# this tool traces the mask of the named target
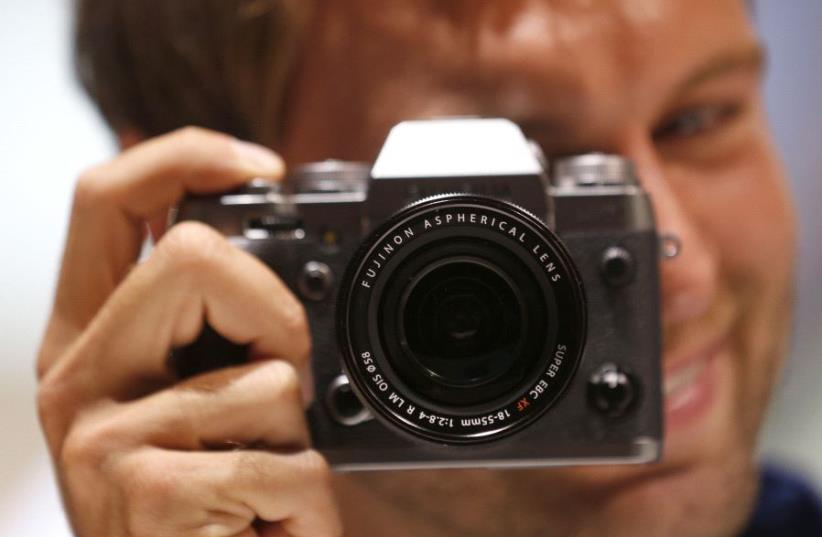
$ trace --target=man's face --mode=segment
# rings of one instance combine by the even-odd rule
[[[761,104],[762,55],[743,0],[565,0],[427,1],[343,0],[320,2],[290,99],[283,153],[289,163],[327,158],[373,160],[390,126],[401,120],[426,116],[466,114],[512,118],[550,155],[593,150],[620,153],[633,159],[644,187],[652,194],[660,230],[680,237],[683,249],[678,259],[662,262],[666,428],[664,462],[653,466],[507,472],[473,471],[378,473],[340,479],[342,510],[368,519],[374,511],[402,519],[425,535],[438,535],[410,521],[416,517],[461,535],[525,535],[579,532],[704,535],[729,533],[744,520],[754,492],[753,445],[780,361],[789,313],[794,244],[793,218],[780,165],[770,140]],[[369,509],[357,500],[374,491]]]

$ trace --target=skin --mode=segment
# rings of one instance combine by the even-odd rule
[[[684,416],[669,399],[664,462],[652,466],[513,471],[470,470],[367,473],[330,477],[322,459],[309,449],[298,389],[310,354],[304,315],[297,301],[267,269],[203,226],[177,225],[165,234],[148,260],[134,266],[146,222],[160,235],[162,214],[186,190],[219,191],[258,175],[281,178],[283,164],[274,156],[217,134],[190,129],[140,144],[131,133],[127,151],[113,161],[91,170],[80,179],[54,311],[39,359],[41,415],[70,517],[78,535],[269,535],[316,536],[340,534],[337,504],[348,535],[439,536],[666,535],[731,536],[745,523],[756,489],[754,446],[764,410],[779,369],[789,318],[795,238],[792,210],[764,116],[761,95],[762,54],[743,2],[735,0],[677,0],[420,2],[351,0],[320,2],[291,90],[283,140],[276,148],[288,164],[333,157],[372,161],[389,127],[401,119],[450,114],[512,117],[551,155],[590,150],[617,152],[633,159],[644,187],[651,193],[660,230],[677,234],[685,245],[678,259],[661,264],[666,377],[684,364],[710,357],[711,398],[702,410]],[[205,316],[223,335],[253,344],[258,362],[176,384],[164,364],[168,348],[195,338]],[[258,449],[226,451],[226,441],[252,443]]]

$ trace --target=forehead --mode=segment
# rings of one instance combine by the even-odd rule
[[[717,58],[749,49],[756,43],[744,0],[320,0],[316,26],[310,38],[316,76],[334,81],[334,113],[354,125],[373,125],[378,140],[395,121],[412,117],[461,114],[500,115],[516,119],[533,116],[562,125],[583,120],[605,125],[621,123],[627,114],[652,116],[670,100],[685,78]],[[327,91],[308,87],[308,93]]]
[[[329,0],[324,7],[334,15],[336,30],[360,42],[352,50],[369,57],[369,65],[375,74],[417,67],[439,77],[447,73],[447,79],[439,82],[458,86],[517,85],[524,80],[550,75],[552,87],[566,85],[569,94],[603,85],[616,92],[652,69],[656,79],[674,76],[674,72],[699,60],[699,56],[712,49],[742,45],[753,40],[744,0]]]
[[[751,38],[744,0],[326,0],[324,9],[332,14],[336,33],[360,41],[355,50],[372,56],[374,68],[386,67],[380,59],[390,55],[397,64],[403,65],[413,60],[432,69],[452,72],[455,78],[470,76],[478,79],[506,74],[522,75],[534,70],[563,72],[611,74],[617,72],[630,75],[650,64],[662,70],[666,64],[680,61],[688,52],[697,53],[711,47]]]
[[[507,43],[527,46],[539,42],[546,50],[562,50],[570,45],[631,43],[635,45],[662,32],[683,36],[693,30],[705,32],[729,29],[727,25],[745,18],[747,3],[743,0],[401,0],[323,0],[324,9],[347,16],[349,22],[380,37],[420,45],[419,52],[445,44],[458,46],[453,52],[469,53],[488,52],[500,38]]]

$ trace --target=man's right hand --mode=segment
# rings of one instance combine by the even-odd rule
[[[304,310],[280,279],[256,258],[230,245],[220,234],[204,225],[184,222],[164,232],[162,222],[169,208],[187,192],[202,193],[228,190],[258,176],[279,180],[283,174],[282,160],[269,151],[220,134],[189,128],[142,143],[85,174],[78,183],[54,306],[38,360],[40,415],[70,520],[78,537],[163,536],[229,537],[274,536],[309,537],[337,536],[341,533],[326,461],[311,449],[300,386],[309,386],[310,340]],[[169,350],[194,341],[206,323],[231,341],[250,344],[253,359],[249,364],[215,371],[179,383],[168,367]],[[148,259],[135,265],[148,227],[161,238]]]

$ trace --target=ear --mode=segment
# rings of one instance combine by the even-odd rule
[[[133,129],[121,129],[117,131],[116,135],[121,151],[125,151],[147,139],[140,133]]]

